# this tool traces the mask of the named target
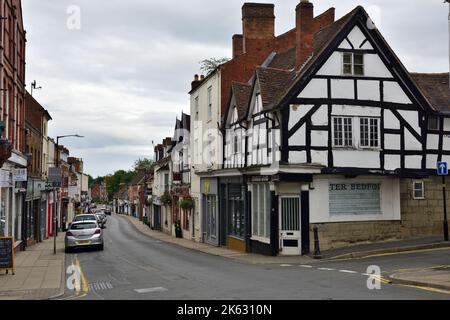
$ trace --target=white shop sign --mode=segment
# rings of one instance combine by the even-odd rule
[[[16,182],[26,182],[27,180],[27,169],[14,169],[13,172],[13,180]]]
[[[5,188],[7,188],[12,187],[12,176],[10,171],[4,170],[0,170],[0,187]]]
[[[330,215],[357,215],[378,214],[382,214],[381,209],[381,184],[377,183],[330,183],[329,188],[329,205]]]

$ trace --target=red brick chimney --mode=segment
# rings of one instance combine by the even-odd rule
[[[243,34],[243,51],[244,53],[249,51],[248,43],[252,40],[269,40],[275,38],[275,25],[274,4],[250,3],[245,3],[242,8]]]
[[[243,46],[243,35],[239,35],[237,34],[233,36],[232,41],[232,48],[233,52],[232,53],[233,59],[237,56],[238,56],[244,53]]]
[[[296,71],[300,70],[303,65],[312,54],[313,52],[314,19],[314,5],[307,0],[301,0],[296,9]]]

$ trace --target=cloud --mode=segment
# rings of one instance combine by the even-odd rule
[[[152,156],[152,140],[158,143],[164,138],[172,135],[176,116],[189,111],[189,88],[194,74],[199,72],[199,61],[211,57],[231,56],[231,35],[242,32],[241,0],[214,1],[194,0],[188,2],[141,0],[45,0],[33,1],[23,1],[24,21],[27,32],[27,83],[36,80],[43,88],[34,95],[51,114],[54,120],[50,125],[50,135],[79,133],[87,138],[64,140],[72,155],[82,157],[87,171],[94,175],[109,173],[122,168],[130,168],[137,157]],[[338,19],[359,4],[366,7],[375,6],[380,9],[381,31],[392,47],[409,70],[421,72],[436,72],[448,70],[448,44],[447,9],[440,1],[402,0],[390,0],[388,7],[385,0],[344,1],[323,0],[314,2],[317,14],[334,5]],[[294,13],[298,0],[274,1],[276,8],[276,32],[279,34],[291,29],[295,23]],[[71,4],[81,8],[81,30],[70,30],[66,27],[67,9]]]

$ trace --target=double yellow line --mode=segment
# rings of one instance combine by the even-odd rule
[[[72,256],[72,265],[75,264],[78,268],[79,272],[80,270],[81,285],[77,286],[74,294],[66,298],[60,300],[71,300],[80,299],[88,295],[89,291],[89,287],[86,279],[83,272],[82,271],[80,263],[76,254],[75,256],[75,261],[74,261]]]

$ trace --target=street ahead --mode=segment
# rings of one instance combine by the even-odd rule
[[[123,217],[114,215],[109,218],[105,235],[105,251],[88,250],[66,255],[67,268],[72,264],[80,266],[82,272],[83,288],[80,292],[66,290],[66,295],[62,299],[104,299],[139,300],[143,299],[156,300],[210,300],[214,299],[227,300],[232,299],[255,300],[339,299],[445,299],[450,300],[450,294],[410,287],[382,283],[381,290],[369,290],[368,285],[367,267],[374,265],[379,266],[385,276],[393,273],[397,270],[437,266],[450,265],[450,250],[435,250],[406,254],[376,257],[365,259],[316,263],[308,266],[302,265],[251,265],[182,248],[155,240],[141,234]]]

